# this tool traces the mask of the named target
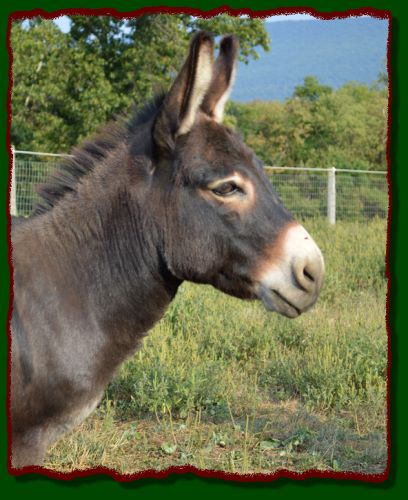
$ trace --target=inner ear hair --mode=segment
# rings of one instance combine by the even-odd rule
[[[220,45],[220,51],[215,64],[213,78],[210,86],[204,98],[201,108],[206,114],[219,123],[223,120],[225,106],[230,94],[235,79],[236,71],[236,65],[239,47],[238,39],[234,35],[230,35],[223,38]]]
[[[195,120],[198,111],[206,93],[208,90],[213,77],[213,57],[214,43],[212,35],[206,32],[199,32],[192,41],[189,57],[186,62],[188,69],[188,76],[186,79],[186,85],[181,106],[179,118],[180,122],[177,135],[181,135],[187,133],[191,128]]]
[[[199,31],[192,39],[188,57],[165,98],[160,112],[156,120],[153,131],[153,137],[156,146],[161,153],[171,151],[174,147],[174,139],[178,136],[189,132],[194,123],[204,97],[208,90],[212,80],[214,63],[213,58],[214,44],[213,35],[204,31]]]

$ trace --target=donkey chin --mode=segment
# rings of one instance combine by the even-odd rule
[[[285,230],[258,269],[255,290],[256,296],[261,299],[266,309],[277,312],[290,318],[294,318],[307,311],[314,305],[320,293],[324,278],[325,269],[323,257],[321,251],[307,231],[299,223],[292,223]]]

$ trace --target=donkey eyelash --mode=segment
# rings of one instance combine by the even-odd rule
[[[215,195],[224,197],[233,195],[234,194],[239,193],[243,193],[243,189],[236,184],[236,183],[231,181],[227,181],[222,183],[217,186],[212,188],[211,190]]]

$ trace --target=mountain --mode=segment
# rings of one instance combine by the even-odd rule
[[[265,23],[271,39],[271,52],[259,51],[260,59],[256,61],[251,60],[249,64],[239,63],[237,80],[231,96],[233,100],[245,102],[257,99],[264,100],[283,100],[291,96],[296,85],[302,84],[305,76],[315,75],[321,83],[337,88],[350,80],[371,85],[385,68],[388,30],[388,21],[369,17],[355,17],[346,19],[287,21]]]

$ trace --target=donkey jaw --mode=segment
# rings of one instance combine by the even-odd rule
[[[314,305],[320,293],[324,278],[324,261],[319,248],[304,228],[298,223],[291,223],[283,232],[271,254],[270,258],[263,262],[262,271],[257,277],[255,291],[257,296],[268,310],[277,312],[290,318],[294,318],[307,311]]]

